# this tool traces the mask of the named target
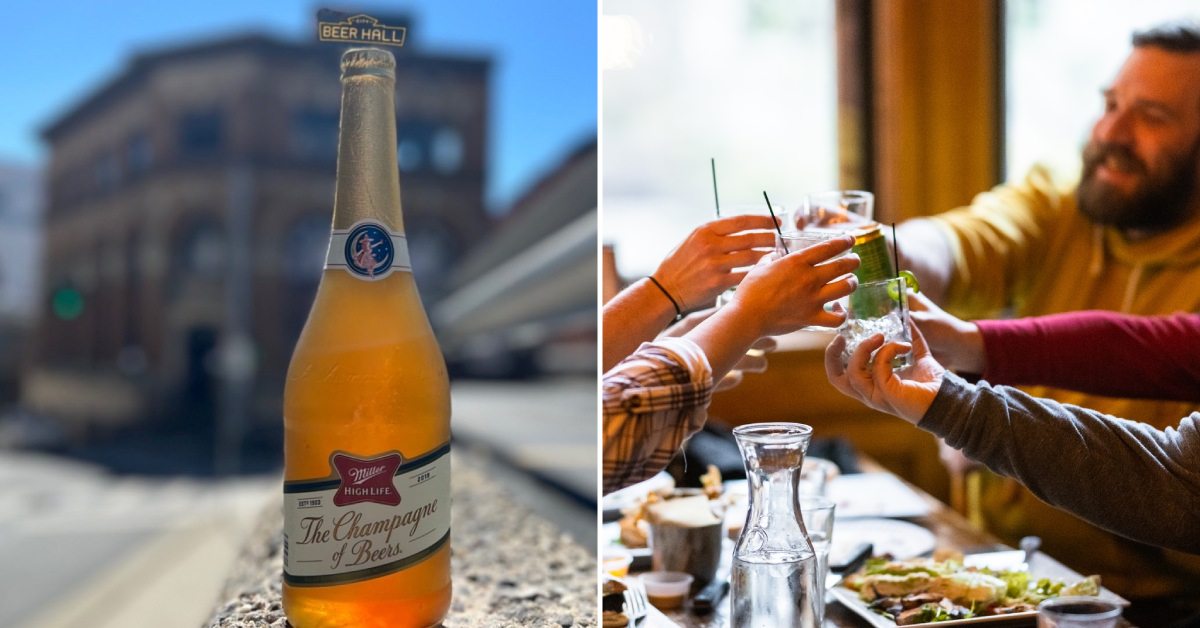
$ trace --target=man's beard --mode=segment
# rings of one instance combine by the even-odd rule
[[[1126,230],[1163,231],[1178,225],[1190,217],[1197,188],[1196,165],[1200,155],[1200,141],[1195,141],[1186,155],[1168,158],[1161,172],[1152,173],[1147,165],[1123,145],[1089,142],[1083,153],[1083,173],[1076,193],[1079,210],[1092,221]],[[1095,179],[1095,169],[1110,156],[1114,156],[1122,169],[1140,175],[1140,182],[1131,193],[1125,194],[1106,183]]]

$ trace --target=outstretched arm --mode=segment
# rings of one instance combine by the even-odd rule
[[[862,343],[843,370],[840,355],[843,343],[836,339],[826,352],[826,368],[831,381],[839,390],[875,408],[889,412],[944,438],[947,443],[1001,474],[1015,478],[1048,503],[1062,507],[1099,526],[1132,539],[1193,553],[1200,551],[1200,507],[1200,412],[1184,418],[1176,429],[1159,430],[1137,422],[1114,418],[1092,410],[1032,397],[1008,386],[972,385],[941,368],[930,354],[918,329],[913,328],[913,344],[885,343],[880,335]],[[912,349],[915,366],[896,372],[890,368],[891,357]]]
[[[602,371],[606,371],[635,350],[640,344],[656,337],[678,314],[711,304],[718,294],[740,282],[747,273],[735,269],[753,266],[774,244],[775,221],[768,216],[738,215],[715,220],[698,227],[666,257],[652,275],[658,285],[648,278],[637,281],[604,305],[603,314]]]
[[[757,267],[748,275],[732,301],[681,337],[667,337],[644,345],[603,376],[603,485],[606,493],[649,477],[666,466],[687,437],[703,426],[714,383],[733,367],[759,337],[789,332],[809,324],[839,325],[845,314],[824,311],[823,304],[850,294],[858,283],[851,273],[860,263],[855,254],[829,260],[851,248],[854,239],[847,237],[830,240]]]
[[[990,382],[1014,385],[1044,385],[1108,396],[1200,401],[1200,358],[1196,351],[1200,344],[1200,315],[1137,316],[1104,311],[1083,311],[1022,319],[977,322],[986,357],[982,377]]]

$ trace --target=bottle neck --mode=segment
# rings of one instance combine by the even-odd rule
[[[394,68],[378,62],[378,55],[387,55],[387,64],[393,64],[390,53],[369,49],[348,51],[342,58],[342,96],[334,203],[333,230],[346,229],[363,220],[374,220],[393,233],[404,233],[396,152],[396,123],[394,100]]]

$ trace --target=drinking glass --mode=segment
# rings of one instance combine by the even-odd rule
[[[804,463],[798,489],[800,496],[807,496],[826,497],[828,484],[832,479],[838,476],[840,472],[836,464],[827,459],[812,457],[806,457]]]
[[[829,568],[829,556],[832,543],[836,503],[831,500],[823,497],[809,496],[801,496],[800,505],[803,521],[817,557],[817,582],[824,586],[828,578]],[[817,605],[818,611],[817,626],[823,626],[825,596],[823,590],[819,595],[821,600]]]
[[[1068,596],[1045,600],[1038,607],[1038,628],[1114,628],[1122,611],[1121,606],[1116,602],[1088,596]]]
[[[842,235],[834,231],[813,229],[811,230],[786,230],[776,234],[776,253],[780,256],[798,251],[829,240]]]
[[[842,235],[844,235],[834,231],[813,229],[800,231],[794,230],[786,230],[776,234],[776,254],[780,256],[798,251]],[[846,306],[844,298],[827,303],[824,307],[826,311],[832,311],[834,303],[839,303],[844,310]],[[814,325],[801,328],[808,331],[831,331],[832,328]],[[846,254],[842,253],[830,259],[836,259]]]
[[[897,341],[911,342],[911,338],[907,323],[907,285],[904,278],[900,277],[859,285],[849,298],[846,323],[837,331],[847,342],[842,356],[843,364],[848,363],[849,357],[862,341],[877,333],[883,333],[886,342]],[[893,369],[907,366],[908,354],[897,355],[892,364]]]
[[[769,216],[770,214],[764,202],[759,202],[755,203],[739,203],[728,205],[722,205],[720,212],[720,217],[725,217],[737,215],[756,215]],[[717,307],[722,307],[731,301],[737,286],[729,288],[717,296],[716,303]],[[739,272],[749,270],[750,267],[741,267],[732,269],[733,272]]]
[[[824,229],[841,231],[856,230],[873,222],[873,194],[867,191],[855,190],[832,190],[808,195],[804,204],[792,214],[791,227],[799,229]]]

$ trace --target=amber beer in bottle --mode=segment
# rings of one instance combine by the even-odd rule
[[[284,611],[295,628],[433,626],[442,620],[450,604],[450,398],[445,364],[423,308],[411,272],[402,218],[396,152],[393,56],[382,49],[358,48],[345,52],[341,61],[342,98],[335,195],[330,244],[319,289],[289,366],[284,398],[285,448]]]

